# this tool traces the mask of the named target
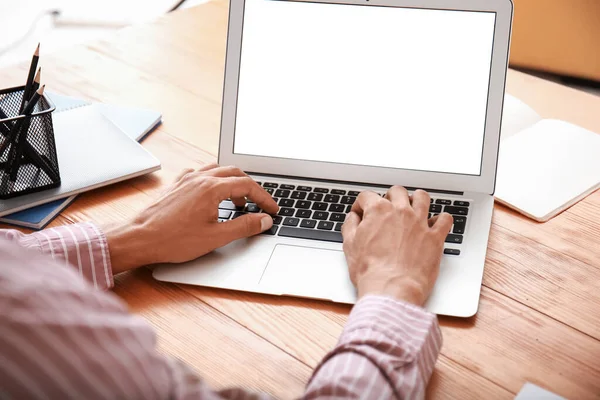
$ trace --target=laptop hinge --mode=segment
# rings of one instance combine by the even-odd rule
[[[254,172],[246,171],[247,174],[252,175],[258,175],[262,176],[275,178],[296,179],[306,181],[320,182],[324,182],[338,184],[347,184],[371,187],[376,188],[387,188],[391,187],[391,185],[366,183],[350,181],[323,179],[293,176],[282,175],[263,173]],[[410,187],[406,186],[406,189],[412,191],[417,189],[421,189],[426,191],[430,193],[437,193],[455,195],[463,195],[465,192],[458,191],[444,190],[428,188],[424,188]]]

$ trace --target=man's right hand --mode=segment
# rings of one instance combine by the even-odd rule
[[[349,269],[351,280],[357,288],[359,297],[371,294],[387,296],[422,306],[430,295],[438,275],[445,239],[452,226],[453,220],[452,216],[445,213],[428,220],[430,197],[425,191],[417,190],[410,198],[405,187],[393,186],[383,198],[373,192],[362,192],[358,197],[343,226],[344,250]]]

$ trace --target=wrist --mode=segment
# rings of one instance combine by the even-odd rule
[[[113,272],[113,275],[142,266],[147,265],[151,263],[151,254],[152,250],[147,239],[147,234],[146,230],[142,224],[134,222],[115,223],[104,226],[103,230],[107,239]]]
[[[391,298],[422,307],[425,303],[428,296],[423,285],[410,278],[399,277],[401,278],[368,279],[362,279],[357,288],[359,298],[369,295],[377,295]]]

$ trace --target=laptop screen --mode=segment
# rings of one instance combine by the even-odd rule
[[[268,0],[246,0],[244,15],[234,142],[234,153],[238,154],[471,175],[480,175],[496,13],[486,12],[457,11]]]

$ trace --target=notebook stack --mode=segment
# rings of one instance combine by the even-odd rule
[[[0,223],[4,223],[37,230],[42,229],[70,204],[75,200],[77,194],[158,170],[161,163],[138,143],[161,122],[161,114],[151,110],[96,103],[49,92],[49,97],[56,106],[53,116],[60,170],[63,181],[59,188],[31,194],[12,199],[0,201]]]

